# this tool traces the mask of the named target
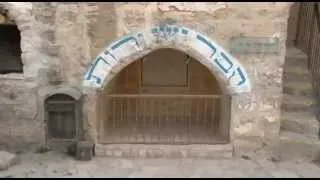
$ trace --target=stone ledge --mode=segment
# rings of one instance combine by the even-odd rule
[[[25,80],[24,74],[22,73],[10,73],[6,74],[0,74],[0,80]]]
[[[207,158],[213,159],[226,158],[231,158],[233,155],[233,148],[231,144],[219,145],[196,145],[198,144],[192,145],[154,145],[132,144],[114,144],[110,145],[102,144],[97,144],[95,147],[95,152],[96,156],[116,157],[137,158]]]

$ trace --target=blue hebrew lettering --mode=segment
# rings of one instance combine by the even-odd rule
[[[89,67],[89,70],[86,72],[85,77],[86,80],[90,80],[92,71],[93,71],[93,67],[92,62]]]
[[[91,64],[90,69],[87,75],[86,80],[90,80],[91,78],[92,77],[96,79],[98,84],[102,83],[101,82],[101,79],[99,77],[92,75],[93,72],[95,68],[100,61],[102,61],[107,64],[109,64],[105,59],[100,56],[95,60],[94,64]]]
[[[117,60],[115,57],[110,51],[106,50],[104,52],[105,55],[109,55],[115,60]]]
[[[158,38],[166,39],[166,40],[171,37],[172,37],[178,33],[179,32],[179,28],[164,24],[165,25],[159,25],[159,26],[152,29],[151,32],[152,34]]]
[[[173,29],[174,33],[178,33],[179,32],[179,28],[178,27],[174,27]]]
[[[243,84],[246,80],[246,79],[243,73],[240,68],[239,66],[237,69],[237,71],[239,74],[241,78],[241,80],[237,85],[239,86]]]
[[[133,40],[139,48],[140,46],[139,41],[134,37],[131,36],[127,37],[126,37],[120,40],[110,48],[113,50],[114,50],[116,49],[125,43],[130,42],[128,41]]]
[[[145,40],[142,34],[143,33],[140,33],[136,36],[138,37],[138,41],[140,42],[138,47],[141,48],[145,46],[146,45]]]
[[[187,35],[188,34],[188,30],[184,29],[182,29],[182,34]]]
[[[98,64],[99,61],[102,61],[107,64],[110,65],[109,62],[106,61],[103,57],[99,56],[97,59],[96,64],[94,65]]]
[[[241,79],[241,80],[237,85],[239,86],[243,84],[246,80],[246,79],[243,73],[240,68],[239,66],[237,69],[236,69],[239,74],[239,75]],[[231,78],[235,76],[236,72],[237,71],[233,71],[232,75],[228,78],[228,80],[229,82]]]
[[[92,75],[92,71],[93,72],[96,65],[96,60],[93,65],[92,63],[90,66],[90,69],[88,73],[87,74],[86,80],[90,80]]]
[[[156,27],[154,28],[152,28],[151,33],[155,35],[156,34],[158,33],[158,28]]]
[[[216,49],[212,44],[212,43],[208,41],[208,40],[203,37],[199,35],[197,35],[197,39],[204,43],[210,48],[211,48],[213,52],[212,53],[210,56],[210,58],[216,53]]]
[[[228,77],[228,81],[230,81],[231,78],[235,75],[235,71],[233,71],[231,76]]]
[[[225,72],[223,73],[228,73],[228,71],[232,68],[233,64],[229,58],[222,52],[220,54],[222,58],[223,59],[217,58],[214,59],[214,60],[219,67]],[[217,60],[225,60],[225,63],[226,61],[229,65],[229,67],[225,67]]]
[[[94,75],[90,75],[92,76],[92,78],[96,79],[96,82],[97,84],[101,84],[101,79],[98,77]]]

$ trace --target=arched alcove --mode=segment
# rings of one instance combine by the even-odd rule
[[[102,143],[119,143],[166,144],[196,144],[200,143],[207,144],[227,143],[229,140],[229,125],[230,119],[225,118],[225,113],[230,113],[222,109],[226,98],[218,82],[208,69],[192,57],[180,51],[168,48],[163,48],[152,52],[141,58],[134,61],[119,72],[100,93],[98,100],[99,141]]]
[[[251,86],[250,81],[242,65],[233,57],[217,44],[209,38],[200,33],[184,27],[176,25],[160,25],[149,30],[128,35],[112,43],[101,52],[93,62],[85,75],[83,83],[84,86],[97,90],[99,96],[95,96],[95,106],[90,105],[88,115],[89,125],[97,127],[96,133],[100,143],[147,143],[178,144],[179,142],[183,144],[198,143],[206,144],[219,143],[225,143],[229,141],[230,121],[230,107],[231,105],[230,96],[251,91]],[[209,73],[208,77],[212,77],[213,81],[208,81],[207,84],[215,84],[219,93],[215,94],[214,90],[209,88],[207,92],[196,92],[192,93],[182,90],[177,92],[177,86],[173,91],[168,88],[150,87],[156,85],[152,82],[159,82],[162,80],[149,79],[140,74],[142,78],[147,78],[147,84],[150,85],[147,89],[127,89],[117,83],[119,77],[126,73],[129,69],[134,67],[137,62],[143,62],[145,58],[164,49],[178,51],[187,57],[191,57],[195,63],[201,67],[199,71]],[[202,120],[205,111],[213,113],[213,109],[204,105],[200,106],[192,101],[186,103],[193,107],[197,107],[195,112],[193,108],[184,108],[186,98],[211,99],[211,103],[220,98],[219,107],[219,116],[217,121],[209,121],[216,123],[214,132],[217,134],[202,136],[196,141],[179,141],[174,140],[176,136],[171,133],[165,132],[166,128],[159,123],[156,129],[157,134],[165,135],[169,134],[171,140],[160,141],[146,140],[146,136],[142,137],[142,140],[131,141],[129,139],[139,134],[138,128],[132,127],[133,123],[129,121],[135,119],[140,121],[140,123],[147,123],[140,119],[155,117],[150,115],[156,109],[162,113],[170,108],[180,113],[186,112]],[[121,99],[130,99],[130,97],[144,103],[147,98],[150,103],[157,98],[166,98],[167,109],[163,110],[156,108],[138,110],[132,107],[129,101],[121,102]],[[161,68],[150,61],[153,66],[159,67],[158,71],[175,72],[170,70],[174,66],[173,60],[169,66]],[[114,128],[111,133],[113,137],[117,137],[121,139],[106,140],[105,135],[111,131],[106,126]],[[179,80],[178,73],[169,77],[164,78],[168,83],[168,79],[173,82]],[[120,122],[126,125],[131,125],[130,128],[116,129]],[[120,121],[124,112],[129,113],[127,121]],[[198,137],[194,133],[187,132],[187,136],[194,138]],[[184,110],[180,111],[172,107],[175,103]],[[191,131],[198,129],[189,124],[187,129]],[[211,138],[214,137],[219,141],[208,141],[207,137]],[[172,119],[170,113],[165,113],[167,119]],[[173,117],[188,117],[176,113]],[[107,120],[108,116],[115,116],[112,121]],[[141,128],[152,130],[151,126],[145,126]],[[177,69],[181,76],[185,71]],[[116,134],[128,134],[121,140],[122,136]],[[148,70],[154,73],[158,68]],[[130,112],[136,112],[135,117],[131,117],[132,113]],[[107,112],[108,115],[103,115],[99,112]],[[110,106],[115,110],[114,112],[110,112]],[[201,129],[197,132],[208,132]],[[177,85],[182,86],[185,84],[181,83]],[[166,93],[160,93],[165,89]],[[120,102],[114,102],[115,98]],[[129,137],[130,133],[135,135]],[[160,107],[162,102],[158,102]],[[174,126],[169,124],[167,127]],[[176,131],[180,128],[174,128]],[[132,132],[124,132],[128,130]],[[91,98],[90,102],[93,103]]]

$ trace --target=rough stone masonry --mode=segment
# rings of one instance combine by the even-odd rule
[[[279,38],[279,54],[262,53],[256,54],[245,53],[239,54],[231,54],[242,66],[251,82],[251,91],[232,96],[231,107],[230,142],[236,155],[261,149],[268,150],[276,144],[279,138],[280,124],[280,103],[282,96],[282,67],[286,50],[285,45],[289,10],[291,3],[285,2],[252,2],[248,3],[210,2],[185,3],[179,2],[132,2],[68,3],[15,2],[2,2],[1,4],[8,12],[9,17],[13,19],[21,33],[21,44],[23,68],[23,74],[13,73],[0,75],[0,146],[8,148],[24,148],[36,144],[45,143],[46,139],[44,100],[50,95],[60,92],[82,98],[81,114],[83,137],[98,143],[96,97],[97,91],[93,89],[89,90],[83,86],[83,79],[90,65],[104,48],[127,34],[147,30],[160,24],[169,21],[203,34],[214,41],[225,50],[229,52],[231,39],[237,37],[257,37],[270,39]],[[179,48],[173,44],[170,48]]]

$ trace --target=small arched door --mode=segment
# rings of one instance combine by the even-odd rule
[[[46,134],[47,140],[74,140],[78,137],[79,118],[79,110],[77,102],[74,98],[68,95],[64,94],[55,94],[48,97],[45,101],[45,112],[46,130]]]

